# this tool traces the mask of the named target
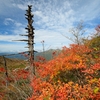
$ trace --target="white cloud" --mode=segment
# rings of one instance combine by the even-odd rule
[[[4,21],[5,26],[6,25],[10,25],[9,24],[14,22],[14,20],[10,18],[6,18]]]
[[[20,8],[22,10],[26,10],[27,8],[27,4],[22,5],[24,4],[17,4],[13,3],[13,6],[16,7]]]
[[[80,2],[78,3],[79,6],[78,6],[78,9],[77,6],[75,7],[76,13],[75,16],[76,18],[84,20],[84,21],[89,21],[89,20],[92,20],[95,19],[95,18],[100,16],[100,8],[99,5],[100,5],[100,1],[99,0],[91,1],[91,0],[88,0],[88,1],[87,0],[84,0],[84,1],[80,0]],[[76,9],[77,9],[77,10]],[[77,20],[77,19],[76,20]]]
[[[69,2],[64,2],[60,5],[56,5],[57,3],[57,1],[53,4],[54,3],[50,4],[50,0],[48,3],[42,2],[37,2],[40,4],[37,4],[39,7],[40,8],[32,13],[37,17],[39,17],[38,22],[36,23],[41,24],[43,24],[43,26],[47,26],[48,28],[52,25],[53,26],[65,25],[70,24],[73,18],[71,17],[73,17],[73,13],[74,13],[72,9],[71,10],[70,6],[67,6],[67,4],[70,5]],[[34,10],[34,5],[33,8]]]
[[[60,33],[57,32],[55,32],[51,30],[43,30],[43,29],[37,30],[35,31],[35,43],[36,43],[36,47],[35,47],[37,50],[41,50],[42,49],[42,47],[40,47],[41,42],[43,40],[45,41],[45,44],[46,44],[46,49],[48,47],[51,46],[51,48],[55,48],[56,50],[57,48],[61,48],[62,46],[65,46],[65,45],[68,46],[69,43],[73,43],[65,38],[64,36],[62,36]],[[38,47],[39,44],[39,47]],[[63,44],[63,45],[62,45]],[[50,49],[50,48],[49,49]]]
[[[18,22],[15,22],[15,26],[18,27],[24,26],[21,24],[23,23]]]
[[[21,52],[21,51],[27,51],[28,49],[24,48],[27,47],[27,44],[25,42],[17,41],[17,40],[22,40],[23,39],[23,37],[20,36],[19,35],[0,35],[0,41],[3,41],[0,43],[0,52]],[[25,38],[24,38],[25,39]]]
[[[18,44],[14,43],[16,44],[0,44],[0,48],[3,48],[1,49],[0,50],[0,52],[22,52],[26,50],[27,52],[27,49],[25,49],[23,44]]]
[[[17,27],[17,28],[13,30],[13,34],[17,35],[22,34],[27,34],[25,28],[23,27]],[[20,35],[20,37],[21,37],[21,36]]]
[[[26,10],[28,5],[32,5],[33,4],[32,0],[28,0],[24,1],[20,0],[22,1],[18,0],[20,1],[16,1],[16,4],[14,1],[12,5],[15,7],[16,7],[22,10]]]
[[[18,40],[22,39],[22,37],[18,35],[0,35],[0,41],[5,41],[8,42],[6,41],[11,42],[14,40]]]
[[[15,20],[11,18],[5,18],[4,20],[4,24],[7,25],[11,25],[11,24],[15,25],[16,28],[26,26],[22,24],[23,23],[18,22]]]

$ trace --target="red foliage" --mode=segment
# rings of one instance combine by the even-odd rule
[[[36,69],[36,76],[34,76],[33,80],[31,83],[33,90],[32,96],[27,99],[30,100],[100,100],[100,62],[97,62],[99,58],[92,57],[92,50],[86,46],[82,45],[78,45],[72,44],[69,48],[65,47],[63,47],[62,51],[58,56],[53,59],[49,61],[44,61],[46,60],[42,57],[38,57],[38,62],[34,62],[33,66],[34,65]],[[12,74],[16,81],[22,79],[27,79],[29,76],[29,71],[23,69],[19,69],[14,71],[13,70]],[[12,82],[13,81],[12,77],[9,77],[5,80],[11,81]],[[5,72],[4,68],[0,68],[0,72]],[[2,81],[3,85],[5,85],[5,81]],[[53,52],[53,55],[56,55],[56,52]],[[2,96],[1,92],[0,95],[1,96]]]
[[[100,98],[100,79],[99,75],[100,67],[100,63],[96,63],[94,62],[98,59],[92,58],[92,50],[87,47],[88,46],[80,45],[74,45],[74,44],[69,47],[71,48],[64,47],[60,55],[54,59],[50,61],[46,62],[38,62],[35,64],[37,69],[37,76],[35,76],[31,84],[33,88],[34,91],[33,92],[32,97],[28,98],[28,100],[90,100],[88,99],[95,100],[99,100]],[[75,78],[74,81],[65,81],[63,80],[68,80],[66,74],[67,73],[74,74]],[[82,76],[83,78],[83,79],[81,78]],[[55,52],[54,53],[55,55]],[[93,62],[95,63],[92,63]],[[61,73],[62,72],[64,73]]]
[[[0,69],[0,72],[5,72],[5,70],[2,66]]]
[[[45,58],[41,56],[37,56],[37,61],[42,62],[44,62],[46,59]]]
[[[15,79],[19,80],[20,79],[27,79],[29,76],[29,72],[28,71],[23,69],[20,69],[16,71],[13,71],[13,76],[14,74]]]

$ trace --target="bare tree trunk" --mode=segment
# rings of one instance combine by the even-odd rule
[[[34,64],[34,30],[33,32],[34,29],[32,25],[33,21],[32,19],[34,15],[32,15],[31,10],[31,6],[32,8],[31,4],[30,7],[28,4],[28,10],[26,10],[26,15],[25,13],[26,17],[27,21],[28,19],[28,24],[26,28],[28,32],[28,41],[29,55],[29,60],[30,66],[29,70],[30,74],[30,80],[32,80],[34,75],[35,75],[35,66],[33,66]]]
[[[6,81],[6,85],[7,87],[9,83],[8,78],[8,71],[7,66],[6,59],[3,55],[4,65],[5,73]]]

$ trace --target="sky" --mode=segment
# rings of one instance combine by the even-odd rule
[[[34,33],[35,31],[35,40],[34,38],[35,43],[34,47],[36,51],[42,51],[43,47],[42,46],[41,40],[42,42],[44,39],[44,44],[45,50],[52,49],[60,49],[64,46],[69,46],[69,44],[74,43],[66,38],[64,37],[67,36],[73,38],[69,30],[74,27],[81,21],[83,21],[85,33],[86,36],[88,36],[88,34],[96,32],[94,31],[95,27],[100,24],[100,0],[0,0],[0,52],[22,52],[27,50],[27,44],[24,42],[16,41],[12,41],[14,40],[27,39],[27,37],[20,36],[19,34],[26,34],[26,32],[25,28],[27,25],[27,21],[25,18],[25,14],[27,9],[28,9],[27,5],[32,5],[32,14],[34,14],[34,19],[33,17],[34,22],[33,23],[33,27],[35,28]]]

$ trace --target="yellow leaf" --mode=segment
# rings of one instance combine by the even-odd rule
[[[94,90],[95,95],[99,90],[99,88],[97,86]]]

